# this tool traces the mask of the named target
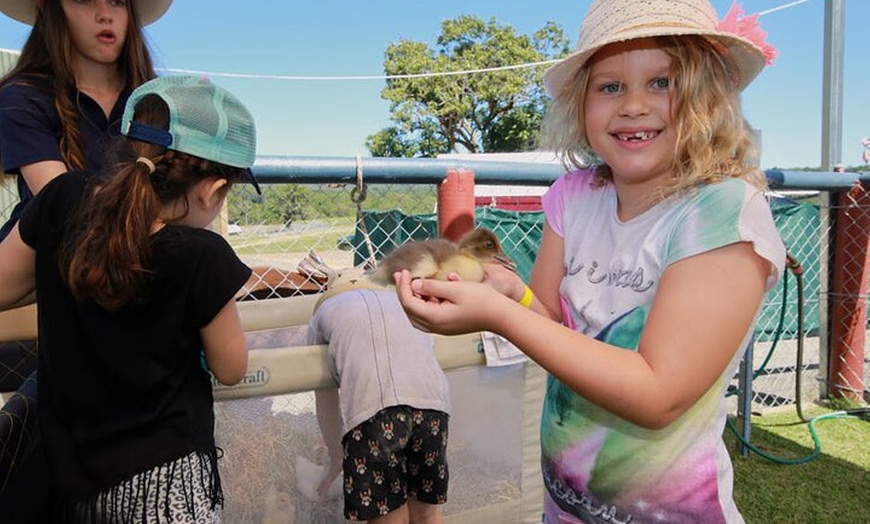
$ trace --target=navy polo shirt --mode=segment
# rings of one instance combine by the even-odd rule
[[[0,90],[0,157],[4,171],[8,174],[19,175],[21,166],[43,161],[64,161],[59,146],[62,128],[60,118],[55,108],[51,89],[35,80],[14,79]],[[78,126],[81,134],[87,169],[98,174],[102,169],[106,150],[113,139],[120,136],[120,121],[131,90],[125,89],[119,97],[107,118],[99,104],[85,93],[73,89],[72,97],[78,113]],[[17,221],[24,206],[33,196],[23,177],[18,176],[17,184],[20,201],[13,210],[10,218],[0,231],[0,240],[5,237]]]

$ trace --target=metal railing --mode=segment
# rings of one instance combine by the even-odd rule
[[[256,273],[240,298],[254,300],[319,292],[324,282],[297,269],[312,250],[331,267],[346,267],[392,247],[392,242],[432,235],[439,186],[451,169],[473,170],[475,185],[497,187],[499,196],[520,196],[544,188],[562,173],[561,165],[552,164],[436,159],[412,159],[263,156],[253,167],[264,193],[259,199],[246,185],[234,187],[218,228]],[[868,246],[861,227],[870,211],[858,189],[870,181],[869,173],[827,173],[769,170],[772,205],[790,254],[803,265],[800,279],[802,298],[795,292],[799,276],[787,271],[786,282],[768,295],[743,377],[735,377],[732,386],[746,395],[742,407],[735,402],[732,409],[746,413],[803,401],[813,402],[827,395],[833,381],[827,370],[848,371],[847,385],[860,376],[859,399],[867,394],[869,381],[865,336],[856,348],[854,325],[866,326],[866,265],[860,246]],[[340,501],[312,501],[299,494],[302,486],[324,457],[314,414],[313,393],[290,387],[286,392],[269,397],[224,400],[217,404],[219,442],[232,451],[222,466],[228,488],[228,522],[260,522],[272,511],[294,511],[298,522],[334,522],[340,518]],[[493,379],[488,368],[471,368],[450,372],[451,387],[473,400],[457,407],[454,451],[457,467],[451,478],[453,496],[445,514],[456,521],[472,513],[502,522],[493,508],[510,512],[519,523],[518,502],[528,497],[520,457],[524,452],[518,427],[491,435],[493,421],[503,419],[517,426],[527,424],[540,403],[527,407],[521,400],[540,393],[541,382],[515,371],[505,371],[502,379]],[[516,248],[533,257],[540,231],[537,212],[492,211],[488,208],[481,211]],[[251,349],[304,345],[297,330],[250,333]],[[9,364],[0,376],[23,377],[27,374]],[[477,440],[487,442],[491,449],[472,449]],[[830,365],[839,357],[854,368]],[[0,185],[0,193],[14,191],[14,184]],[[839,249],[845,243],[854,244],[850,249]],[[479,432],[464,439],[463,432]]]

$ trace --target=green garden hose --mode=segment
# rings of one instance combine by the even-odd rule
[[[801,392],[802,387],[803,351],[804,334],[803,327],[803,270],[799,260],[787,253],[787,267],[797,280],[797,354],[795,387],[796,403],[796,410],[799,418],[808,425],[808,429],[814,444],[814,450],[807,456],[795,459],[787,459],[771,455],[754,446],[741,435],[730,419],[726,420],[728,426],[743,445],[760,456],[777,463],[788,465],[794,465],[808,462],[816,458],[821,453],[821,444],[815,429],[816,423],[822,420],[835,418],[854,417],[870,413],[870,408],[861,408],[838,411],[817,416],[808,419],[803,415]],[[784,322],[784,317],[787,300],[787,283],[788,271],[783,276],[783,298],[782,311],[779,322],[770,351],[762,364],[753,374],[753,379],[762,374],[772,355],[780,336]],[[736,390],[728,394],[735,394]]]

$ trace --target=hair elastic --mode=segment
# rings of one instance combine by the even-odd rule
[[[155,173],[156,169],[156,167],[154,163],[149,159],[145,157],[138,157],[136,161],[137,163],[141,163],[145,165],[149,168],[149,173],[151,174]]]
[[[520,304],[530,309],[534,296],[532,291],[528,285],[524,285],[524,295],[519,301]]]

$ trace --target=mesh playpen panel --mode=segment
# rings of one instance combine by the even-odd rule
[[[540,522],[540,498],[537,431],[544,383],[542,370],[533,364],[526,363],[500,367],[469,366],[448,370],[452,403],[449,447],[450,484],[447,503],[442,508],[447,522]],[[317,422],[313,391],[280,395],[223,400],[216,403],[218,444],[224,449],[221,469],[226,499],[224,521],[233,523],[316,524],[344,522],[340,491],[325,500],[312,497],[321,467],[328,460]],[[251,349],[281,348],[304,344],[305,326],[248,334]]]

